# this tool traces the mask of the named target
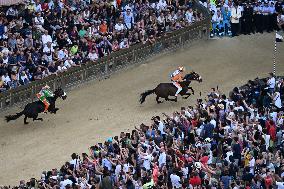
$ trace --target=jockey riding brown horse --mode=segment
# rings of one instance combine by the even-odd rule
[[[140,95],[140,102],[141,104],[146,101],[145,100],[148,95],[155,93],[156,95],[156,99],[157,103],[161,103],[161,101],[159,101],[159,98],[163,98],[167,101],[177,101],[177,98],[173,99],[169,99],[169,96],[175,96],[175,95],[177,91],[178,90],[176,86],[173,85],[173,83],[160,83],[155,89],[146,91]],[[186,96],[183,98],[187,99],[191,94],[194,94],[194,90],[188,85],[194,80],[200,82],[202,82],[202,79],[200,75],[193,71],[190,74],[186,74],[183,79],[183,81],[179,83],[182,88],[181,92],[179,94],[182,96]],[[192,93],[189,93],[188,90],[190,89]]]

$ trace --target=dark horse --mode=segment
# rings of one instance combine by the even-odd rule
[[[177,99],[171,99],[167,98],[170,96],[174,96],[177,90],[177,88],[171,83],[160,83],[155,89],[146,91],[140,95],[140,102],[141,104],[146,101],[145,100],[148,95],[155,93],[156,95],[156,99],[157,103],[161,103],[161,101],[159,101],[159,98],[163,98],[167,101],[177,101]],[[186,96],[184,98],[186,99],[192,94],[187,91],[190,89],[192,93],[193,94],[194,94],[194,90],[188,85],[194,80],[200,82],[202,82],[202,79],[200,75],[195,72],[191,72],[190,74],[186,74],[184,77],[184,81],[180,82],[181,88],[182,86],[182,90],[179,94],[182,96]]]
[[[18,113],[14,115],[9,115],[5,117],[7,122],[12,121],[10,120],[15,120],[22,116],[23,115],[25,115],[24,119],[24,123],[28,125],[27,118],[33,118],[33,121],[38,120],[44,121],[43,120],[42,118],[38,118],[38,114],[44,112],[44,106],[43,102],[39,101],[35,101],[26,105],[23,111]],[[60,108],[56,108],[55,105],[56,100],[60,97],[64,100],[68,97],[67,96],[63,89],[59,88],[55,90],[54,95],[53,97],[48,97],[47,99],[50,104],[49,109],[48,107],[48,112],[56,114],[56,113],[59,109]]]

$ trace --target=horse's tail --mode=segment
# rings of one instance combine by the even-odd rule
[[[24,113],[24,109],[23,111],[18,113],[14,115],[11,115],[5,116],[5,120],[8,122],[12,120],[15,120],[22,116]]]
[[[155,91],[155,89],[151,90],[148,90],[141,94],[140,97],[140,101],[139,99],[140,103],[140,104],[144,103],[147,96],[154,93]]]

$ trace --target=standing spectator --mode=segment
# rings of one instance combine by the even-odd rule
[[[239,24],[240,20],[239,20],[241,17],[241,12],[239,8],[238,10],[237,4],[234,4],[233,8],[231,10],[231,25],[232,33],[232,37],[237,36],[237,33],[239,28]]]
[[[124,12],[123,16],[125,26],[126,24],[127,29],[132,29],[134,23],[134,19],[133,14],[130,9],[127,9],[126,12]]]

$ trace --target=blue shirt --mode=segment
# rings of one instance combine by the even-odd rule
[[[124,22],[127,23],[133,23],[134,25],[134,19],[133,14],[130,13],[129,15],[126,13],[124,13]]]
[[[275,7],[274,6],[270,6],[269,8],[269,12],[272,14],[275,13]]]
[[[224,185],[224,188],[227,189],[229,188],[229,185],[231,178],[230,176],[223,176],[221,177],[221,181]]]
[[[223,20],[225,21],[230,20],[231,14],[231,12],[229,11],[226,12],[225,10],[223,11],[222,12]]]

